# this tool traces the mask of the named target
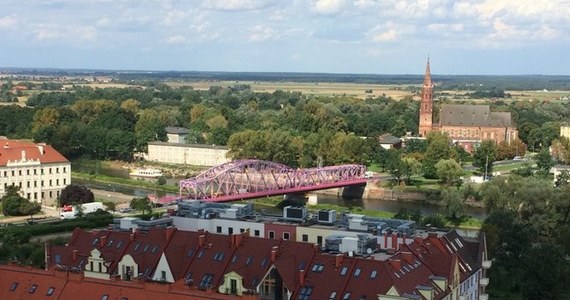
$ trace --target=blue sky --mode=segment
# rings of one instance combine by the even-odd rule
[[[535,74],[570,75],[570,0],[263,0],[2,0],[0,11],[0,67],[39,67],[152,70],[368,73],[375,74],[423,74],[427,54],[431,56],[433,74]]]

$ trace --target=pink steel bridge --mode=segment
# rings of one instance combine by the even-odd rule
[[[179,185],[181,198],[196,199],[211,202],[225,202],[269,196],[303,192],[355,185],[361,185],[366,183],[365,175],[366,167],[362,165],[348,165],[330,166],[318,168],[295,169],[282,164],[266,161],[250,159],[234,161],[213,167],[192,178],[181,180]]]

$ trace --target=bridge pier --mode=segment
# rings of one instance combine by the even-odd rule
[[[365,191],[366,186],[366,182],[362,184],[357,185],[345,186],[342,190],[342,197],[346,199],[361,199]]]

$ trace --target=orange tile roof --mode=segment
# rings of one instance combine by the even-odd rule
[[[15,140],[1,139],[0,142],[0,166],[6,166],[8,161],[18,161],[22,160],[22,153],[25,153],[26,160],[38,160],[43,164],[66,162],[69,162],[65,157],[55,150],[52,146],[44,144],[36,144],[31,142]]]

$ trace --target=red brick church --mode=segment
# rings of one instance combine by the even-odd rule
[[[421,95],[421,100],[419,116],[419,125],[418,132],[421,137],[425,137],[429,132],[436,131],[445,133],[456,143],[462,146],[468,151],[470,151],[484,140],[493,140],[497,143],[505,141],[508,143],[517,139],[518,133],[510,112],[491,112],[489,105],[459,105],[443,104],[440,109],[439,120],[436,124],[433,121],[433,84],[431,78],[429,58],[428,60]]]

